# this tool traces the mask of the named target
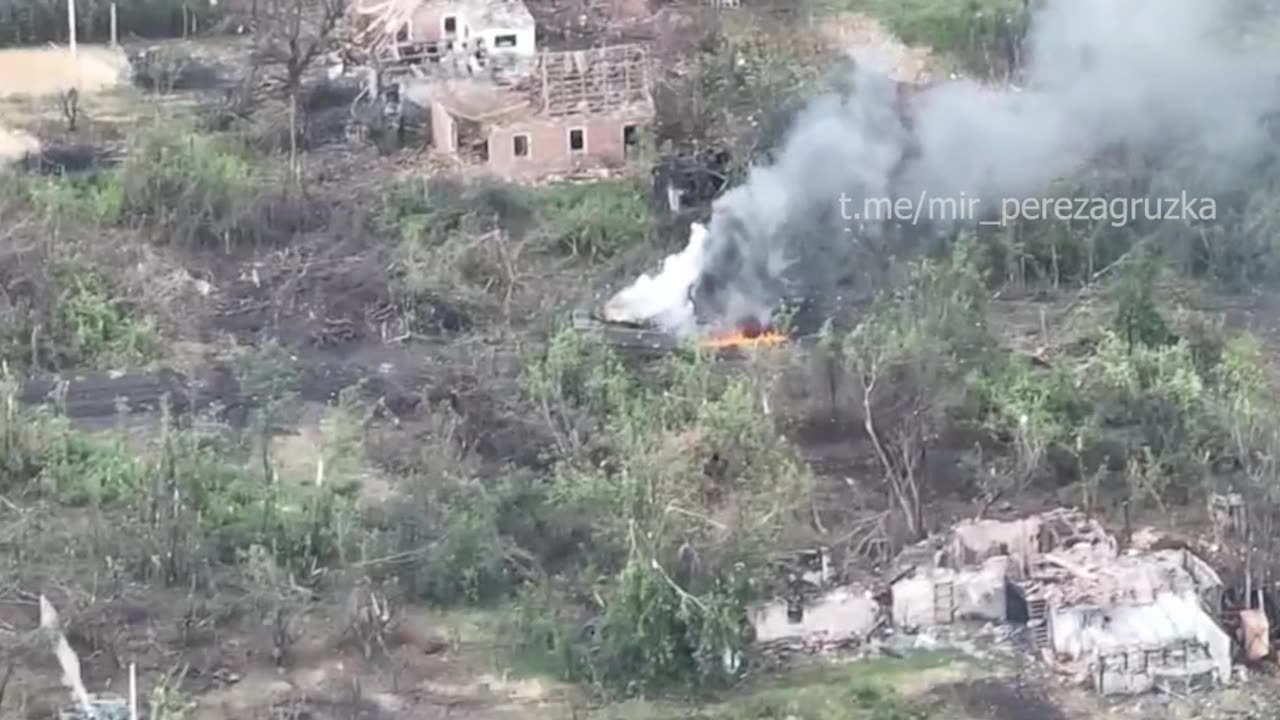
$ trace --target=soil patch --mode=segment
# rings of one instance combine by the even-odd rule
[[[66,47],[28,48],[0,50],[0,98],[35,97],[60,94],[74,87],[81,93],[99,91],[119,86],[129,78],[131,66],[125,53],[119,49],[80,45],[74,57]]]
[[[0,163],[6,163],[20,161],[25,157],[39,152],[40,148],[40,143],[35,137],[27,133],[5,128],[0,125]]]
[[[956,683],[938,687],[930,695],[947,708],[961,709],[966,717],[976,720],[1069,720],[1069,716],[1046,697],[1044,686],[1021,686],[1015,680],[989,678],[974,681]]]

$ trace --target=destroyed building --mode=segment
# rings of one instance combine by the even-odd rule
[[[648,49],[643,45],[615,45],[577,51],[543,51],[535,46],[536,30],[532,16],[519,0],[477,0],[431,3],[392,0],[379,6],[369,3],[356,12],[367,56],[375,59],[381,96],[392,92],[396,99],[428,110],[430,144],[435,157],[455,166],[521,180],[588,173],[623,166],[639,144],[642,131],[654,121]]]
[[[1030,577],[1013,584],[1026,604],[1035,644],[1057,662],[1087,669],[1097,690],[1104,694],[1145,692],[1160,684],[1177,686],[1202,681],[1212,684],[1228,681],[1232,663],[1232,641],[1207,609],[1220,596],[1222,584],[1213,570],[1185,549],[1117,556],[1099,555],[1079,546],[1049,553],[1038,559]]]
[[[1116,540],[1095,521],[1073,510],[1056,511],[1009,522],[985,520],[958,525],[934,564],[904,573],[892,586],[893,624],[905,628],[920,628],[968,619],[1027,624],[1034,645],[1048,661],[1088,679],[1103,694],[1140,693],[1161,685],[1227,682],[1232,668],[1232,640],[1219,624],[1223,582],[1210,566],[1187,549],[1120,552]]]
[[[534,18],[522,0],[367,0],[353,4],[352,14],[358,33],[358,39],[385,62],[412,66],[440,62],[451,57],[479,61],[471,68],[482,67],[489,58],[530,58],[536,53],[536,26]]]
[[[753,610],[752,617],[757,653],[765,655],[784,656],[792,653],[815,652],[856,647],[876,628],[880,615],[879,605],[870,592],[850,587],[837,587],[822,593],[808,603],[800,604],[779,600],[759,606]]]
[[[448,81],[414,89],[412,97],[421,97],[431,108],[433,150],[464,165],[482,167],[496,174],[517,179],[534,179],[551,175],[566,175],[623,165],[639,143],[640,133],[653,119],[653,103],[649,88],[647,51],[642,45],[605,47],[588,51],[543,53],[537,57],[535,73],[521,84],[476,80]]]

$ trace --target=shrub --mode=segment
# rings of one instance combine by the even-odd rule
[[[562,251],[573,256],[595,260],[612,257],[621,251],[641,245],[648,237],[653,220],[649,192],[638,180],[608,180],[589,183],[564,183],[540,189],[535,196],[538,213],[556,246]]]
[[[562,440],[546,503],[568,518],[589,550],[578,563],[612,579],[599,644],[576,664],[579,673],[609,693],[651,692],[675,686],[696,688],[720,685],[740,675],[750,661],[746,603],[766,587],[765,552],[795,520],[790,509],[809,491],[811,478],[761,409],[757,392],[766,391],[746,378],[726,376],[715,364],[697,355],[675,359],[645,379],[632,375],[605,349],[567,330],[552,339],[546,356],[531,365],[526,378],[527,393]]]
[[[623,570],[614,589],[610,594],[599,646],[589,663],[592,679],[604,688],[624,694],[665,689],[675,686],[718,687],[736,679],[745,668],[741,663],[752,636],[745,605],[745,585],[725,590],[718,589],[699,598],[690,595],[680,589],[666,576],[655,561],[646,560],[642,554],[634,557]]]
[[[52,344],[50,351],[56,353],[58,365],[111,365],[132,363],[154,356],[159,350],[158,338],[150,324],[133,316],[108,291],[106,284],[98,274],[79,266],[56,266],[50,274],[64,287],[61,295],[54,300],[50,325]]]
[[[121,437],[111,441],[96,440],[71,431],[61,423],[53,423],[45,430],[50,433],[51,439],[45,459],[44,473],[60,501],[75,505],[114,505],[120,503],[131,503],[137,500],[146,480],[147,467],[125,448]]]
[[[91,175],[54,178],[41,178],[30,181],[27,192],[31,204],[40,217],[50,223],[60,223],[66,220],[76,220],[99,225],[109,225],[119,222],[123,217],[126,205],[125,187],[119,174],[107,172]]]
[[[1021,45],[1028,21],[1026,5],[1020,0],[871,0],[876,15],[884,19],[889,29],[907,43],[925,45],[944,55],[953,57],[966,70],[984,76],[997,76],[1013,72],[1021,62]]]
[[[1028,360],[1018,357],[1006,357],[1001,359],[996,369],[979,377],[975,385],[975,391],[983,413],[998,429],[1012,430],[1024,425],[1041,438],[1050,441],[1069,440],[1086,417],[1088,408],[1081,402],[1075,380],[1071,372],[1061,366],[1050,369],[1036,367]]]
[[[123,169],[129,216],[162,232],[165,239],[185,243],[200,242],[218,245],[253,237],[260,229],[251,223],[260,204],[263,185],[245,147],[228,136],[200,133],[179,124],[146,129],[132,140],[132,150]]]

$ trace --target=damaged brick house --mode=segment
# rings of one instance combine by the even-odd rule
[[[361,0],[353,5],[352,12],[361,40],[387,60],[416,64],[439,61],[451,55],[483,61],[487,58],[504,56],[530,58],[536,53],[536,26],[534,18],[522,0]]]
[[[432,145],[435,151],[465,166],[480,167],[500,176],[525,180],[621,166],[638,145],[641,131],[653,121],[654,109],[649,86],[648,57],[644,46],[624,45],[581,51],[540,53],[533,74],[518,83],[476,79],[442,81],[421,89],[430,108]]]
[[[1077,547],[1046,554],[1037,561],[1030,577],[1012,585],[1026,603],[1031,619],[1044,621],[1033,628],[1036,644],[1059,663],[1087,671],[1101,694],[1143,693],[1160,684],[1178,686],[1200,682],[1210,685],[1229,681],[1232,664],[1232,640],[1206,608],[1221,594],[1222,584],[1213,570],[1186,549],[1108,556]]]
[[[392,96],[398,112],[401,101],[424,109],[430,120],[429,142],[436,156],[460,166],[523,181],[622,166],[654,117],[648,48],[640,44],[626,44],[571,51],[538,51],[534,19],[520,0],[381,0],[366,0],[354,11],[365,56],[372,57],[378,96]]]
[[[1049,661],[1090,680],[1102,694],[1142,693],[1160,684],[1220,683],[1229,680],[1232,664],[1232,640],[1218,623],[1224,583],[1210,566],[1187,549],[1119,552],[1116,540],[1095,521],[1075,511],[1062,509],[1012,522],[987,520],[958,524],[936,564],[904,574],[892,586],[893,620],[898,627],[926,627],[966,619],[1026,623],[1035,646]]]

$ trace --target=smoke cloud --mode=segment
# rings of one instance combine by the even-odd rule
[[[980,208],[997,209],[1005,198],[1035,197],[1110,148],[1122,146],[1138,153],[1158,153],[1167,148],[1195,148],[1197,163],[1221,172],[1240,171],[1270,142],[1262,119],[1280,105],[1276,57],[1229,49],[1223,41],[1229,24],[1248,20],[1238,3],[1174,0],[1049,0],[1032,18],[1026,43],[1025,89],[1015,92],[962,81],[933,86],[904,101],[897,84],[866,63],[858,62],[844,91],[817,98],[797,117],[773,165],[753,167],[745,183],[716,200],[706,238],[697,238],[701,267],[690,293],[693,301],[672,312],[668,301],[659,317],[647,315],[672,333],[688,334],[752,319],[765,323],[785,298],[832,296],[838,287],[856,287],[859,275],[875,275],[875,263],[894,239],[882,222],[859,225],[842,216],[840,198],[856,213],[866,198],[977,198]],[[632,287],[626,303],[643,316],[645,291]],[[674,283],[649,282],[647,288],[666,293]]]

